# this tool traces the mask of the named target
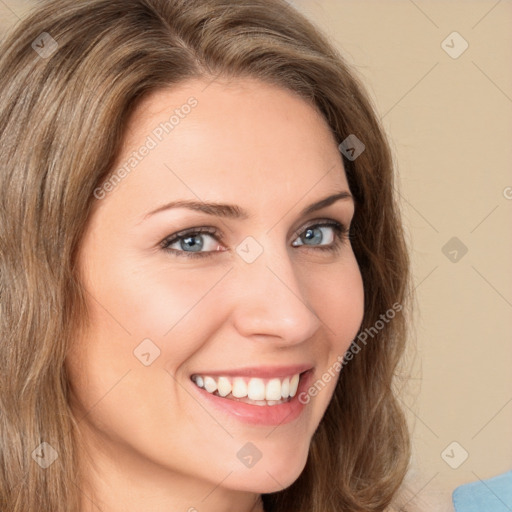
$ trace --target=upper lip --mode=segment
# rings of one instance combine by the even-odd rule
[[[243,368],[196,372],[192,375],[215,376],[230,376],[234,377],[239,376],[269,378],[282,378],[305,372],[313,368],[312,364],[307,363],[303,364],[274,366],[259,366],[243,367]]]

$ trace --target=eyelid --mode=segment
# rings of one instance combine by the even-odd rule
[[[316,226],[324,224],[331,225],[340,225],[344,232],[348,232],[350,228],[345,222],[331,218],[316,218],[310,221],[309,221],[304,224],[293,233],[294,237],[300,236],[304,231],[310,227]]]
[[[199,227],[194,227],[185,229],[174,233],[165,237],[162,241],[162,243],[166,241],[177,239],[185,236],[189,234],[204,233],[214,235],[219,235],[219,238],[224,238],[224,234],[219,228],[212,226],[201,226]]]

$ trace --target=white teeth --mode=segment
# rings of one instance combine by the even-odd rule
[[[215,380],[211,377],[207,377],[209,376],[205,377],[204,378],[204,386],[207,391],[211,393],[215,392],[217,388],[217,384]]]
[[[291,397],[294,397],[297,391],[299,380],[299,374],[296,374],[291,378],[289,388],[289,392]]]
[[[217,392],[218,396],[223,397],[242,399],[246,398],[253,401],[258,401],[262,404],[270,405],[274,405],[296,395],[300,378],[300,374],[296,374],[290,377],[280,378],[274,378],[267,380],[260,378],[229,377],[223,376],[216,378],[209,376],[194,375],[192,379],[198,387],[203,388],[211,394]]]
[[[265,399],[268,401],[276,401],[281,399],[281,383],[280,379],[276,378],[272,379],[267,383],[265,393]]]
[[[289,389],[289,384],[290,380],[289,377],[286,377],[283,381],[281,387],[281,396],[282,398],[286,398],[290,396]]]
[[[225,377],[219,377],[217,385],[219,394],[222,398],[226,396],[231,392],[232,388],[231,382]]]
[[[248,390],[247,395],[249,399],[254,400],[265,400],[265,384],[262,379],[258,378],[250,378],[248,385]]]
[[[234,397],[239,398],[246,397],[247,395],[247,385],[243,378],[237,377],[238,378],[234,378],[233,382],[232,393]]]

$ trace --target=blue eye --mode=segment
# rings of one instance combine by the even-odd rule
[[[335,246],[344,232],[344,228],[339,224],[326,223],[324,224],[319,224],[311,226],[305,229],[304,234],[298,237],[298,238],[302,243],[296,246],[295,241],[292,245],[296,247],[302,245],[315,247],[324,250],[331,250],[333,246]],[[331,231],[331,234],[324,235],[326,229]],[[325,241],[327,239],[327,243],[321,243]],[[320,244],[317,246],[314,244]]]
[[[194,228],[174,234],[165,239],[161,244],[162,249],[171,254],[191,258],[204,257],[218,251],[225,252],[219,246],[223,238],[221,233],[215,228],[202,227],[200,228]],[[342,224],[336,221],[331,220],[311,225],[303,229],[292,244],[295,247],[303,247],[308,250],[317,250],[337,252],[345,240],[350,238],[349,230]],[[211,240],[208,244],[208,238]]]
[[[204,251],[201,250],[209,245],[205,241],[205,236],[220,242],[222,237],[216,228],[194,228],[194,229],[172,235],[161,243],[164,250],[179,256],[192,257],[200,257],[207,256],[212,252],[219,250],[220,249],[211,249]],[[172,248],[172,246],[177,244],[178,248]]]

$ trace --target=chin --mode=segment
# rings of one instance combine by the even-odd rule
[[[272,458],[264,462],[264,456],[251,468],[245,470],[241,470],[233,480],[233,485],[239,490],[266,494],[280,491],[290,486],[297,480],[304,469],[307,461],[308,452],[305,449],[305,453],[300,452],[295,454],[291,459],[283,454],[280,457],[277,451],[272,456]]]

